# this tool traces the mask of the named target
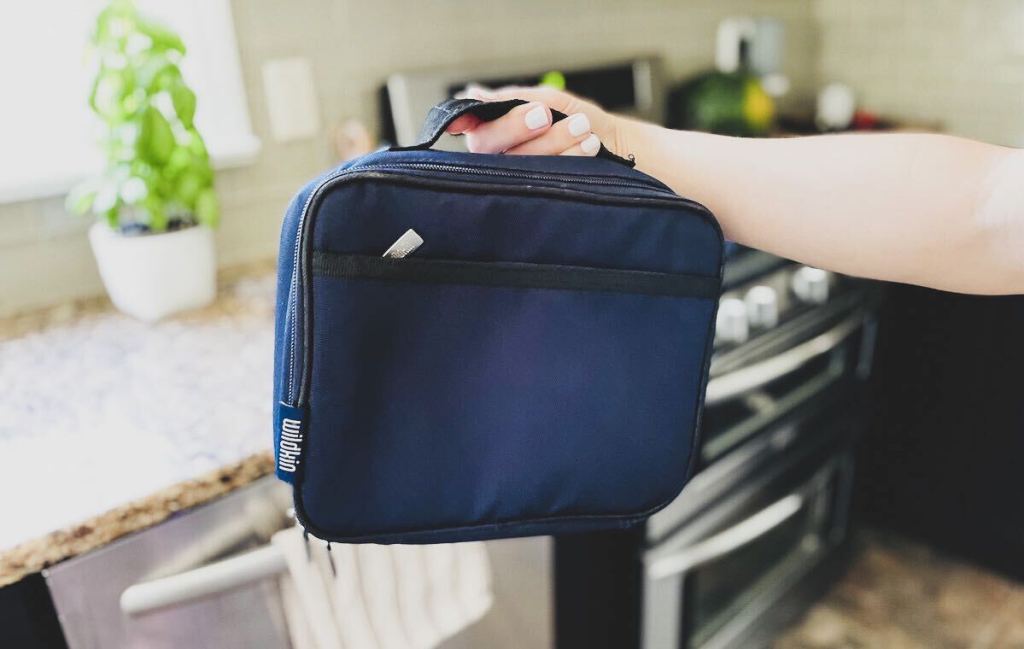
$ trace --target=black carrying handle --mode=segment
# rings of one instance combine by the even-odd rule
[[[453,99],[443,101],[431,108],[420,131],[417,144],[404,147],[390,147],[393,151],[408,150],[426,150],[433,146],[450,125],[459,117],[466,114],[472,114],[483,121],[491,121],[503,116],[516,106],[529,103],[520,99],[513,99],[491,102],[484,102],[474,99]],[[602,143],[596,156],[631,167],[636,165],[634,160],[621,157],[608,150]],[[557,123],[568,116],[551,108],[552,123]]]

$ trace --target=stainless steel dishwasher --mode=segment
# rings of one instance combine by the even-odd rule
[[[291,646],[278,587],[278,575],[285,569],[283,560],[268,543],[273,533],[289,525],[290,489],[270,476],[212,502],[180,514],[152,528],[122,538],[101,549],[67,561],[43,572],[70,649],[159,648],[221,649],[286,648]],[[552,643],[551,544],[547,538],[487,542],[486,546],[492,569],[493,606],[481,620],[441,644],[440,649],[467,649],[471,647],[548,648]]]

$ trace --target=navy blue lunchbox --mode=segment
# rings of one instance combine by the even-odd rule
[[[335,169],[306,186],[293,201],[284,219],[279,265],[275,366],[275,445],[278,476],[293,484],[296,517],[313,536],[336,542],[427,543],[628,528],[667,504],[679,493],[693,471],[722,270],[723,238],[712,214],[604,149],[595,157],[481,155],[430,150],[450,122],[467,111],[492,120],[522,102],[447,101],[431,110],[419,145],[373,153]],[[386,252],[411,229],[423,240],[418,249]]]

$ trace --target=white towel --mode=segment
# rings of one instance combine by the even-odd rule
[[[276,533],[270,542],[282,550],[289,571],[282,578],[290,581],[290,585],[282,588],[283,599],[293,589],[296,596],[291,598],[291,604],[284,607],[293,646],[297,649],[304,646],[313,649],[344,649],[335,621],[329,585],[333,585],[332,580],[324,578],[324,566],[317,554],[312,552],[307,557],[307,545],[300,530],[294,528]],[[310,544],[309,550],[319,549]]]
[[[491,576],[489,559],[485,545],[481,542],[460,544],[456,545],[458,586],[457,585],[458,600],[457,604],[461,609],[462,613],[461,617],[476,620],[482,617],[489,609],[493,602],[493,596],[491,588]]]
[[[285,575],[279,581],[282,603],[288,628],[292,649],[319,649],[316,641],[312,634],[307,617],[303,613],[302,603],[291,576]]]
[[[365,606],[375,633],[379,649],[416,649],[416,645],[406,637],[399,603],[397,586],[400,576],[396,574],[392,554],[398,549],[387,546],[370,544],[361,544],[356,548]],[[336,581],[343,581],[346,577],[339,575]]]
[[[429,605],[431,594],[426,567],[427,554],[430,550],[428,546],[398,546],[393,554],[396,574],[403,576],[398,583],[398,601],[407,635],[415,644],[412,649],[423,649],[433,647],[445,637],[432,617]]]
[[[299,649],[432,649],[444,640],[466,628],[484,615],[492,604],[490,563],[483,543],[446,544],[415,546],[362,544],[358,545],[332,544],[330,553],[322,542],[311,538],[308,545],[298,527],[276,533],[272,543],[285,554],[289,572],[281,578],[281,591],[293,647]]]
[[[337,577],[332,576],[333,590],[333,606],[335,618],[343,640],[343,646],[347,649],[377,649],[379,645],[365,605],[362,587],[363,576],[357,554],[357,545],[333,545],[329,556],[334,562]],[[317,546],[317,551],[322,551],[322,545],[315,540],[310,543]]]

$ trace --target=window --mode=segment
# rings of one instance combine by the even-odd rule
[[[86,103],[95,65],[87,44],[97,14],[106,3],[102,0],[38,0],[6,3],[0,9],[0,129],[0,203],[64,193],[77,181],[100,170],[102,162],[96,143],[100,125]],[[229,0],[139,0],[140,10],[162,21],[181,34],[188,51],[181,66],[185,77],[198,96],[196,121],[216,165],[235,164],[254,157],[260,146],[251,129],[235,39]]]

